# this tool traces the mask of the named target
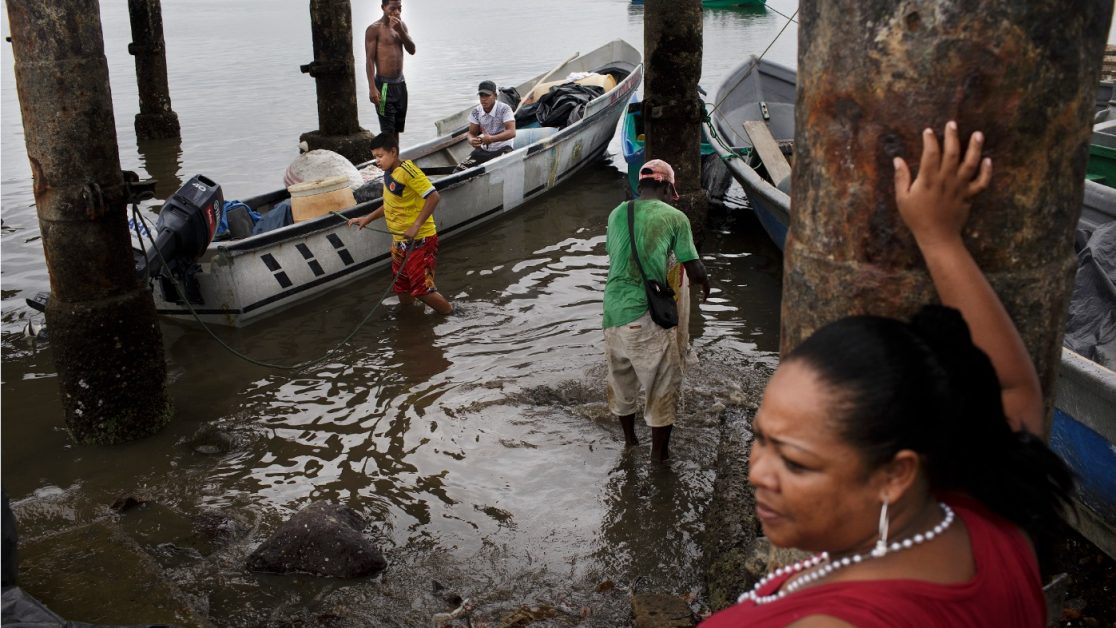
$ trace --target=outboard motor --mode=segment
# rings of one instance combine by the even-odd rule
[[[137,260],[137,271],[141,277],[162,277],[164,293],[170,301],[186,298],[193,302],[200,302],[200,294],[179,295],[174,298],[176,292],[167,277],[168,273],[186,284],[188,293],[196,293],[196,282],[189,281],[199,268],[196,263],[211,243],[221,216],[224,201],[220,186],[205,176],[197,175],[188,181],[163,205],[157,220],[154,246],[146,252],[145,259]]]

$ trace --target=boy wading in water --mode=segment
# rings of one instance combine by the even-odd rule
[[[433,214],[441,196],[426,176],[411,160],[401,161],[396,136],[390,133],[381,133],[372,140],[372,152],[379,166],[384,172],[383,203],[366,216],[349,220],[348,225],[362,228],[382,216],[393,237],[392,254],[392,273],[398,276],[392,288],[404,305],[413,304],[416,298],[441,314],[450,314],[454,308],[437,290],[434,280],[438,243]]]

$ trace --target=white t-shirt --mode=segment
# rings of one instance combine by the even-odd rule
[[[469,124],[479,124],[482,134],[495,135],[505,131],[505,122],[514,121],[514,113],[508,104],[497,100],[490,112],[485,112],[482,105],[478,104],[470,113],[468,118]],[[514,140],[496,141],[481,147],[487,150],[494,151],[500,150],[506,146],[513,146]]]

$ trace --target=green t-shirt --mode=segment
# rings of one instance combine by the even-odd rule
[[[638,243],[639,259],[648,278],[666,283],[669,257],[673,253],[676,262],[682,263],[698,259],[688,219],[684,213],[663,202],[655,200],[637,200],[635,204],[634,232]],[[607,229],[607,248],[610,264],[604,295],[603,327],[608,328],[627,324],[641,317],[648,309],[644,284],[631,252],[627,215],[628,202],[624,202],[610,213]]]

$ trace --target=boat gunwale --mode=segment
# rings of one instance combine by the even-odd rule
[[[608,102],[589,115],[559,130],[553,134],[487,162],[433,181],[435,189],[441,191],[457,187],[476,178],[502,169],[506,166],[565,141],[601,117],[611,113],[617,102]],[[214,241],[207,250],[203,260],[220,253],[233,257],[253,252],[285,241],[308,237],[321,231],[334,229],[338,224],[327,222],[327,218],[338,220],[337,215],[329,214],[237,240]],[[460,136],[466,133],[468,127],[463,127],[402,151],[402,157],[406,159],[420,159],[461,142]],[[612,67],[629,73],[611,89],[589,103],[590,105],[608,98],[623,87],[642,80],[643,63],[637,63],[629,70],[615,65],[627,62],[622,59],[613,59],[601,69]],[[342,215],[351,218],[360,216],[382,203],[382,195],[338,211]],[[289,194],[284,188],[245,199],[244,203],[254,208],[261,204],[287,198]],[[594,51],[610,48],[619,42],[631,48],[628,43],[618,38]],[[374,161],[369,160],[356,166],[361,169]],[[628,102],[625,98],[621,106],[626,107]],[[529,197],[525,193],[524,202]]]

